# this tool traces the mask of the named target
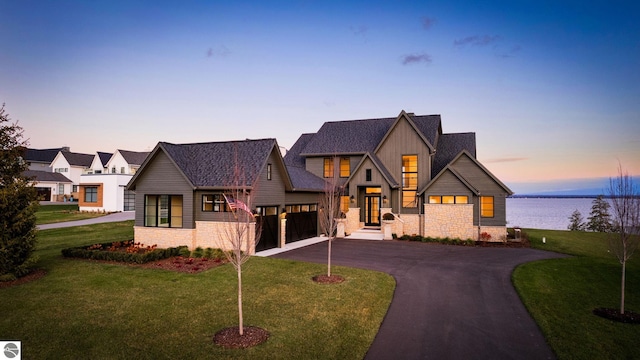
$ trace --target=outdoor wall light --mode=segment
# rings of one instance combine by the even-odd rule
[[[350,197],[350,201],[351,203],[355,203],[355,198],[352,194]]]
[[[384,203],[386,204],[388,201],[386,194],[385,196],[384,194],[383,198],[382,198]]]

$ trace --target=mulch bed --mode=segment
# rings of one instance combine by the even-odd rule
[[[186,273],[197,273],[211,269],[226,263],[229,261],[225,259],[219,260],[200,258],[188,258],[179,256],[175,257],[153,261],[143,264],[138,265],[133,263],[134,266],[139,266],[145,268],[150,268],[167,270]]]
[[[345,280],[343,276],[337,275],[333,275],[329,276],[325,275],[316,275],[311,279],[315,282],[321,284],[334,284],[341,283]]]
[[[597,308],[593,310],[594,314],[612,321],[620,322],[630,324],[640,324],[640,314],[630,311],[626,310],[624,314],[620,314],[620,310],[611,308]]]
[[[22,277],[9,281],[0,281],[0,288],[5,288],[22,284],[37,280],[41,278],[46,275],[46,271],[43,269],[35,269],[28,274]]]
[[[214,335],[213,340],[215,344],[223,347],[232,349],[239,348],[246,348],[258,345],[266,341],[269,337],[270,333],[260,327],[247,326],[243,327],[243,336],[239,335],[239,327],[236,326],[223,329],[219,331]]]

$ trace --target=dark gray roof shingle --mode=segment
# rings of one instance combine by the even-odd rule
[[[109,161],[113,154],[111,153],[101,152],[97,152],[99,158],[103,167],[105,167],[108,161]]]
[[[461,133],[441,134],[438,141],[438,144],[432,167],[432,178],[442,171],[458,154],[464,150],[467,150],[471,156],[476,157],[476,148],[475,133]]]
[[[51,163],[59,151],[63,150],[63,148],[47,149],[31,149],[29,148],[25,150],[24,159],[28,162],[36,162]]]
[[[77,166],[90,167],[95,155],[87,154],[70,152],[66,151],[62,151],[62,153],[70,165]]]
[[[270,154],[273,149],[277,144],[275,139],[254,140],[184,144],[173,144],[165,142],[158,143],[166,152],[195,187],[222,187],[234,185],[234,172],[237,168],[244,179],[240,180],[242,186],[252,186]]]
[[[34,178],[36,182],[53,182],[68,183],[72,183],[72,181],[62,174],[60,173],[32,170],[28,170],[23,172],[24,177]]]
[[[123,157],[127,162],[130,165],[141,165],[149,154],[151,152],[137,152],[125,150],[118,150]]]
[[[311,133],[306,134],[302,134],[296,142],[286,154],[284,158],[284,161],[292,183],[293,188],[296,190],[300,190],[323,191],[325,186],[325,181],[306,170],[305,159],[300,153],[313,138],[317,134]]]
[[[373,152],[376,147],[382,139],[396,118],[381,118],[379,119],[358,120],[331,122],[326,122],[307,144],[301,152],[302,156],[309,155],[354,154],[363,154],[367,152]]]

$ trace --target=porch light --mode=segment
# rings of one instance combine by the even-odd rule
[[[384,195],[383,198],[382,197],[384,203],[386,204],[388,200],[386,195]]]
[[[355,203],[355,199],[354,195],[351,195],[350,197],[350,201],[351,203]]]

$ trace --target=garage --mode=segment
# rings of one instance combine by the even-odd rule
[[[50,201],[51,199],[51,188],[47,187],[37,187],[34,189],[36,189],[38,196],[38,200],[43,201]]]
[[[317,236],[318,222],[317,204],[304,204],[300,205],[287,205],[286,208],[286,243],[289,243]]]
[[[261,227],[260,239],[256,245],[255,250],[256,252],[275,248],[278,246],[279,231],[278,230],[278,206],[269,206],[267,207],[258,207],[256,210],[259,216],[257,220]]]

